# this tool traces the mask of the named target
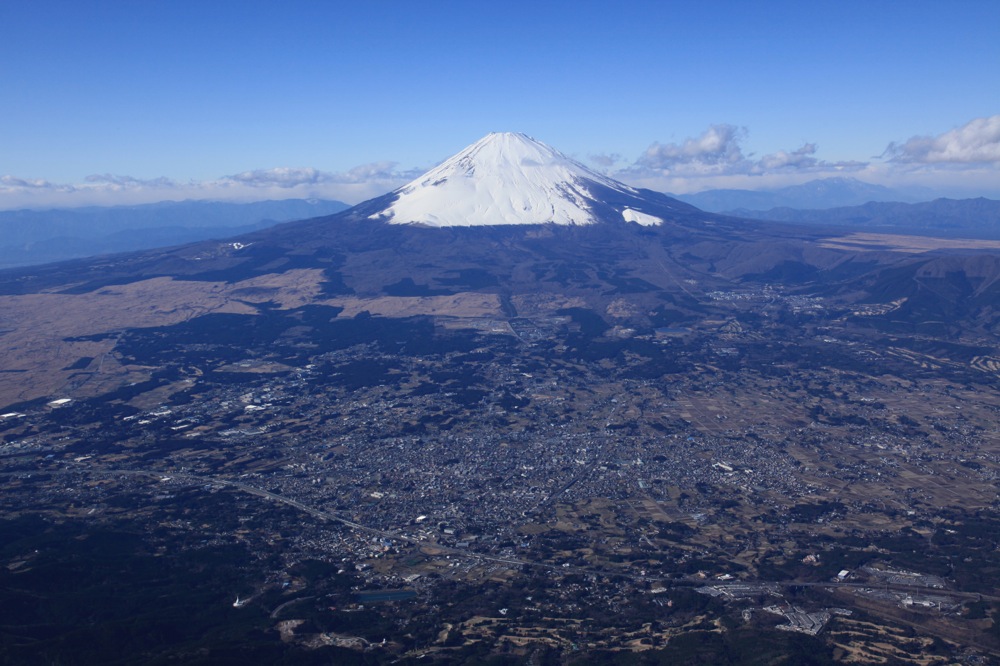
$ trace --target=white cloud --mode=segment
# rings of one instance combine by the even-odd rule
[[[818,160],[813,156],[816,152],[816,144],[812,143],[807,143],[797,150],[790,152],[780,150],[776,152],[765,156],[760,159],[757,165],[760,170],[765,172],[785,168],[809,168],[814,167],[818,164]]]
[[[743,143],[749,134],[746,128],[728,124],[716,124],[710,126],[701,134],[678,143],[654,143],[631,165],[612,174],[628,183],[636,186],[677,193],[685,193],[714,188],[737,187],[752,189],[780,186],[817,178],[864,170],[869,166],[867,162],[827,162],[816,157],[817,147],[816,143],[806,143],[796,150],[778,150],[755,160],[753,153],[744,152]]]
[[[622,161],[622,156],[617,153],[599,153],[597,154],[590,154],[588,157],[589,161],[594,164],[603,169],[609,169],[618,163]]]
[[[975,119],[937,137],[916,136],[902,143],[891,143],[879,160],[830,162],[820,158],[818,145],[808,142],[793,150],[777,149],[759,158],[743,149],[749,130],[732,124],[713,124],[698,136],[667,143],[654,142],[632,163],[615,153],[589,155],[590,161],[611,176],[638,187],[680,194],[718,188],[764,189],[801,183],[810,180],[848,174],[867,182],[899,187],[918,185],[952,196],[1000,196],[1000,115]],[[56,183],[42,179],[6,175],[0,176],[0,209],[63,207],[94,205],[129,205],[166,200],[200,199],[236,201],[297,198],[324,198],[356,203],[388,192],[421,175],[419,170],[400,170],[395,162],[381,161],[360,165],[346,171],[330,172],[308,167],[283,167],[250,170],[205,181],[179,181],[164,177],[145,179],[124,175],[94,174],[77,183]]]
[[[396,169],[398,163],[389,161],[380,161],[357,166],[345,172],[338,173],[321,171],[310,167],[296,168],[284,167],[246,171],[210,182],[221,184],[237,184],[255,187],[301,188],[305,186],[340,185],[355,185],[374,182],[381,183],[388,182],[392,183],[415,177],[418,173],[400,171]]]
[[[101,186],[113,189],[150,188],[168,188],[176,186],[176,182],[164,177],[147,180],[127,176],[108,174],[95,174],[84,177],[85,182],[95,186]]]
[[[40,179],[28,179],[20,178],[8,175],[0,176],[0,191],[11,189],[38,190],[48,190],[60,187],[48,181]]]
[[[727,171],[742,165],[747,161],[742,151],[740,144],[747,134],[747,129],[726,124],[716,124],[711,126],[698,137],[688,138],[682,143],[652,144],[636,162],[635,168],[662,171],[709,172]]]
[[[293,188],[305,185],[313,185],[326,180],[325,174],[314,168],[298,168],[281,167],[277,168],[252,170],[225,177],[216,182],[229,183],[235,183],[253,187],[276,187]]]
[[[356,203],[385,193],[407,182],[419,174],[412,171],[398,171],[396,162],[382,161],[357,166],[345,172],[327,172],[309,167],[285,167],[251,170],[210,180],[182,182],[167,178],[143,179],[125,175],[97,174],[85,177],[81,183],[54,183],[44,180],[18,177],[10,175],[0,176],[0,209],[21,208],[69,207],[92,205],[129,205],[166,200],[197,199],[243,201],[267,199],[308,198],[336,199]]]
[[[1000,164],[1000,115],[973,119],[964,125],[935,137],[927,136],[915,136],[902,143],[890,143],[883,155],[893,162],[923,164],[941,164],[968,165],[993,163]]]
[[[344,182],[360,183],[372,180],[384,181],[389,180],[412,180],[421,174],[424,170],[397,171],[397,162],[387,161],[380,161],[357,166],[340,176]]]

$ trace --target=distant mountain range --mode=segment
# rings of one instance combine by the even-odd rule
[[[804,209],[821,209],[859,205],[874,201],[916,202],[929,200],[933,196],[929,190],[917,189],[895,189],[867,183],[853,178],[837,177],[811,181],[803,184],[770,190],[719,189],[684,195],[670,195],[705,211],[731,213],[740,210],[763,211],[781,207]]]
[[[890,231],[898,233],[929,234],[948,236],[960,235],[981,238],[1000,238],[1000,201],[983,198],[960,200],[941,198],[933,201],[917,203],[879,202],[869,202],[859,206],[836,207],[824,210],[805,210],[789,208],[776,208],[764,211],[760,210],[737,209],[729,213],[742,217],[799,224],[816,224],[863,228],[867,231]]]
[[[333,214],[346,209],[348,205],[340,201],[291,199],[287,200],[234,203],[202,201],[162,202],[135,206],[91,207],[69,209],[0,211],[0,268],[30,265],[103,254],[154,248],[240,234],[268,227],[277,223]]]
[[[550,222],[574,225],[612,219],[647,226],[661,224],[666,217],[696,213],[685,205],[738,217],[797,224],[851,227],[905,233],[1000,238],[1000,201],[984,199],[925,201],[918,190],[897,190],[848,178],[830,178],[768,191],[712,190],[672,198],[656,192],[634,189],[593,172],[551,148],[517,133],[498,133],[485,137],[415,181],[368,204],[372,218],[413,222],[426,226],[469,226]],[[291,199],[241,203],[198,201],[167,202],[130,206],[0,211],[0,268],[34,265],[79,258],[172,246],[253,232],[279,223],[337,214],[350,206],[340,201]],[[385,209],[376,209],[372,203],[386,203]]]

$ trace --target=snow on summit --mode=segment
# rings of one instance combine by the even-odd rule
[[[554,149],[523,134],[506,132],[489,134],[394,193],[398,197],[385,209],[371,217],[397,224],[420,224],[437,227],[536,224],[584,225],[599,222],[593,207],[598,200],[593,191],[596,185],[627,195],[639,195],[636,190],[591,170]],[[631,222],[630,216],[623,213],[623,218]]]

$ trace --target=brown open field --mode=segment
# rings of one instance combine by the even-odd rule
[[[972,239],[960,239],[861,232],[856,232],[843,236],[829,238],[820,243],[822,247],[858,251],[889,251],[911,253],[921,253],[935,250],[950,249],[1000,249],[1000,241]]]

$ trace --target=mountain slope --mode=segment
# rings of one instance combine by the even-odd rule
[[[663,223],[657,215],[664,208],[688,209],[683,204],[653,193],[637,190],[593,171],[556,150],[523,134],[506,132],[489,134],[415,180],[392,193],[391,205],[369,216],[396,224],[419,224],[436,227],[540,224],[583,225],[616,219],[647,226]]]

